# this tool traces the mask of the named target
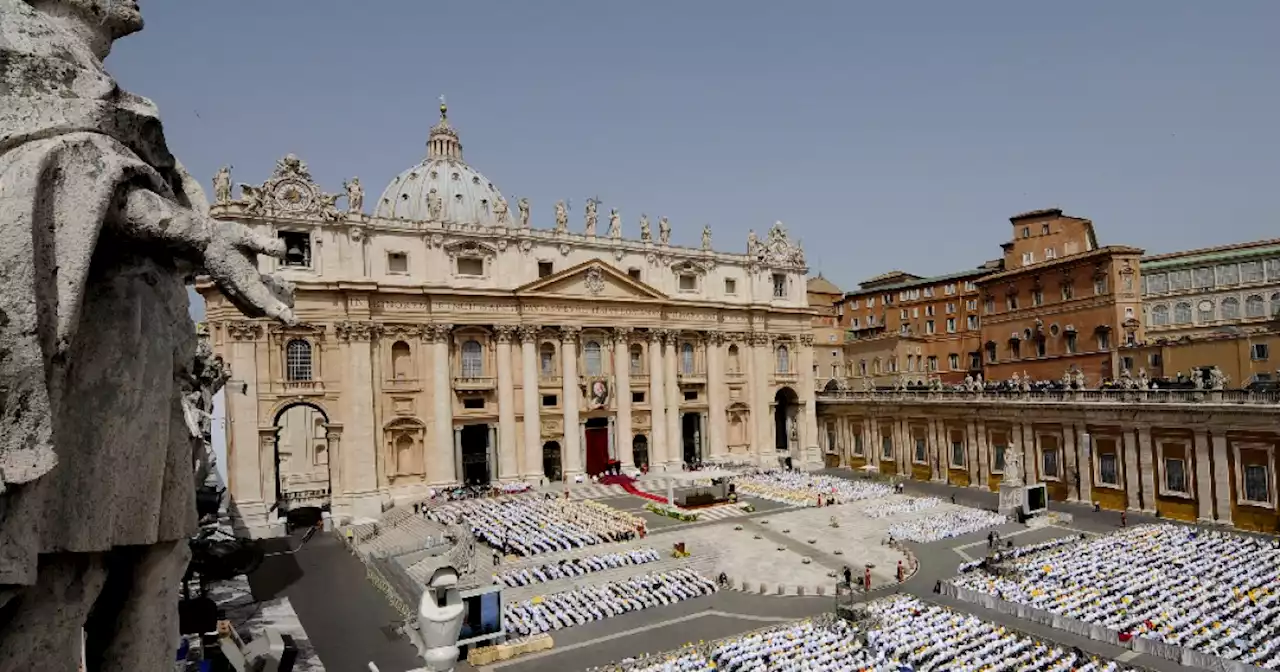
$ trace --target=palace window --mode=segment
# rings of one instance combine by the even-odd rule
[[[787,298],[787,286],[785,274],[776,273],[772,275],[773,298]]]
[[[1109,331],[1101,331],[1097,333],[1097,342],[1098,350],[1108,350],[1110,347]]]
[[[1144,278],[1146,289],[1145,293],[1150,294],[1158,294],[1168,292],[1168,276],[1165,274],[1154,274]]]
[[[1017,294],[1009,294],[1006,299],[1007,310],[1012,311],[1018,309],[1018,299]]]
[[[998,442],[994,447],[994,463],[993,470],[996,471],[1003,472],[1005,465],[1007,445]]]
[[[1269,359],[1269,344],[1265,343],[1253,343],[1250,347],[1251,361],[1265,361]]]
[[[683,292],[692,292],[697,291],[698,286],[697,279],[697,275],[688,273],[678,275],[679,281],[679,290]]]
[[[960,356],[956,353],[952,353],[948,355],[948,363],[949,369],[954,370],[958,370],[960,367]]]
[[[725,294],[731,296],[737,294],[736,285],[736,279],[730,278],[726,278],[724,282]]]
[[[1260,295],[1251,295],[1246,298],[1245,305],[1245,318],[1258,318],[1265,317],[1266,313],[1264,298]]]
[[[1111,485],[1119,485],[1118,466],[1118,459],[1116,453],[1105,453],[1099,455],[1099,481],[1104,484]]]
[[[388,273],[397,274],[404,274],[408,273],[408,255],[404,252],[389,252],[387,255],[387,267]]]
[[[1192,273],[1192,287],[1196,289],[1201,289],[1212,288],[1214,285],[1214,272],[1212,267],[1194,269]]]
[[[932,356],[932,355],[927,358],[927,363],[928,371],[938,371],[938,361],[937,356]]]
[[[1239,283],[1239,267],[1233,263],[1229,265],[1222,265],[1217,267],[1217,277],[1219,285],[1234,285]]]
[[[971,352],[969,356],[969,368],[972,370],[977,370],[981,368],[981,357],[979,353],[975,352]]]
[[[1262,464],[1248,464],[1243,467],[1244,493],[1244,499],[1249,502],[1264,503],[1269,504],[1271,500],[1270,489],[1270,477],[1268,465]]]
[[[965,454],[963,441],[957,440],[953,437],[951,444],[951,467],[961,468],[965,466]]]
[[[291,381],[312,381],[312,346],[306,339],[291,339],[286,346],[286,380]]]
[[[987,298],[984,302],[984,312],[988,314],[993,314],[995,311],[995,302],[994,298]]]
[[[1280,292],[1272,294],[1270,298],[1271,314],[1272,318],[1280,318]]]
[[[872,375],[880,375],[882,367],[880,358],[875,358],[872,363]]]
[[[969,315],[967,318],[967,329],[972,330],[976,330],[980,328],[979,317],[976,315]]]
[[[1214,302],[1210,300],[1202,300],[1198,306],[1198,321],[1204,323],[1213,322],[1215,318]]]
[[[857,456],[864,456],[864,451],[863,437],[860,428],[855,429],[854,437],[853,454]]]
[[[478,378],[483,376],[483,350],[481,344],[475,340],[468,340],[461,345],[461,374],[463,378]]]
[[[1032,290],[1032,302],[1033,306],[1041,306],[1044,302],[1044,298],[1043,291],[1039,289]]]
[[[554,274],[554,269],[553,262],[549,261],[538,261],[538,278],[544,278]]]
[[[1064,282],[1061,287],[1061,292],[1062,300],[1066,301],[1074,299],[1074,286],[1069,282]]]
[[[1222,319],[1229,320],[1239,319],[1240,315],[1240,305],[1239,300],[1233,297],[1229,297],[1222,300],[1221,305],[1221,311]]]
[[[634,280],[639,281],[641,280],[641,269],[633,267],[632,268],[628,268],[627,273],[628,277]]]
[[[1105,295],[1107,292],[1107,278],[1105,275],[1094,278],[1094,295]]]
[[[1151,317],[1151,324],[1154,326],[1161,326],[1169,324],[1169,307],[1166,305],[1158,305],[1152,308]]]
[[[957,323],[956,318],[947,318],[946,323],[946,329],[947,333],[955,333],[957,329]]]
[[[1188,270],[1171,271],[1168,275],[1169,280],[1168,284],[1171,291],[1185,291],[1191,287],[1191,272]]]
[[[1265,261],[1267,279],[1270,281],[1280,280],[1280,258],[1273,258]]]
[[[596,341],[592,340],[586,342],[584,346],[584,368],[586,376],[599,376],[603,375],[603,369],[600,343]]]
[[[1173,316],[1173,323],[1179,325],[1184,325],[1192,323],[1192,308],[1190,303],[1180,302],[1175,305]]]
[[[785,345],[779,345],[776,350],[776,372],[783,374],[789,373],[791,370],[789,359],[789,351]]]
[[[1009,347],[1010,357],[1013,359],[1017,359],[1021,357],[1020,350],[1020,340],[1011,340],[1009,343]]]
[[[695,368],[695,357],[694,348],[691,343],[683,343],[681,346],[681,372],[685,375],[693,375]]]
[[[461,276],[484,276],[484,259],[477,257],[458,257],[456,261],[457,274]]]
[[[926,320],[926,327],[925,332],[930,335],[935,333],[935,324],[934,320]]]
[[[308,268],[312,266],[311,253],[311,237],[308,233],[287,231],[278,232],[278,238],[283,242],[286,252],[285,257],[282,262],[285,267]]]
[[[632,375],[643,375],[643,347],[639,344],[631,344],[629,351],[629,370]]]
[[[1172,492],[1188,494],[1186,478],[1185,463],[1184,459],[1168,457],[1164,461],[1165,489]]]
[[[997,345],[993,342],[989,342],[985,345],[987,356],[988,363],[993,363],[997,362]]]
[[[555,347],[550,343],[543,343],[540,347],[539,355],[540,367],[540,372],[542,376],[549,377],[555,375]]]

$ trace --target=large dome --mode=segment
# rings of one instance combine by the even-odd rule
[[[384,190],[375,207],[374,215],[378,217],[422,221],[440,221],[508,226],[513,220],[506,201],[493,183],[462,161],[462,146],[455,131],[447,121],[447,108],[441,104],[441,121],[431,129],[426,159],[398,175]]]

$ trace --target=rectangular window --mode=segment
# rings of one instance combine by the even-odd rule
[[[960,360],[959,355],[955,353],[948,354],[948,365],[951,370],[958,370]]]
[[[948,314],[954,314],[957,309],[957,305],[952,302],[948,302],[945,307],[945,312]]]
[[[1075,354],[1077,351],[1077,334],[1073,331],[1064,332],[1064,341],[1067,354]]]
[[[1058,452],[1057,449],[1047,449],[1042,452],[1043,464],[1043,473],[1046,478],[1059,478]]]
[[[463,405],[464,409],[481,410],[485,408],[485,399],[482,397],[478,398],[467,398],[463,400]]]
[[[1018,298],[1017,294],[1009,294],[1006,300],[1007,306],[1007,310],[1013,311],[1018,309]]]
[[[859,299],[851,299],[848,304],[850,309],[857,309],[859,306]]]
[[[726,295],[736,295],[736,279],[729,278],[724,281]]]
[[[890,436],[882,434],[882,459],[887,460],[891,460],[893,457],[893,452],[892,439]]]
[[[1127,369],[1131,371],[1134,369],[1134,362],[1132,356],[1123,356],[1121,359],[1123,369]]]
[[[1114,486],[1119,485],[1118,464],[1118,459],[1116,454],[1112,453],[1099,454],[1099,481],[1104,484]]]
[[[926,308],[926,316],[934,316],[935,312],[935,305],[927,305]],[[953,304],[947,304],[949,306]],[[948,312],[953,312],[949,310]]]
[[[1037,289],[1032,291],[1032,301],[1034,306],[1039,306],[1043,305],[1044,301],[1044,296],[1042,290]]]
[[[909,314],[908,309],[902,308],[900,311],[900,320],[906,321],[905,320],[909,319]]]
[[[1169,491],[1189,495],[1186,480],[1185,461],[1180,458],[1174,458],[1170,457],[1164,460],[1165,489]]]
[[[993,314],[995,311],[995,301],[992,297],[985,300],[984,312],[988,314]]]
[[[953,440],[951,444],[951,466],[957,468],[961,468],[965,466],[965,454],[963,441]]]
[[[641,280],[641,269],[632,267],[627,270],[628,277],[634,280],[639,281]]]
[[[692,292],[697,290],[697,277],[692,274],[681,274],[679,277],[679,290],[685,292]]]
[[[1270,504],[1271,500],[1270,489],[1270,476],[1268,466],[1263,464],[1249,464],[1244,466],[1243,472],[1245,489],[1244,499],[1250,502]]]
[[[860,319],[855,317],[852,321],[851,325],[854,330],[860,329]]]
[[[1280,280],[1280,258],[1267,259],[1265,263],[1266,271],[1266,276],[1269,281],[1273,281]]]
[[[966,302],[966,310],[971,311],[977,311],[978,303],[976,299],[972,299],[967,301]]]
[[[1263,343],[1254,343],[1251,347],[1251,359],[1254,361],[1266,361],[1269,357],[1269,344]]]
[[[954,295],[957,290],[957,285],[954,283],[945,285],[944,291],[946,295]]]
[[[1108,350],[1110,346],[1109,332],[1103,331],[1097,333],[1098,350]]]
[[[1191,287],[1191,272],[1188,270],[1180,270],[1178,271],[1173,271],[1168,274],[1168,283],[1170,291],[1185,291]]]
[[[643,354],[639,345],[633,345],[629,353],[629,370],[631,375],[643,375]]]
[[[1105,295],[1107,292],[1107,278],[1104,276],[1094,278],[1094,295]]]
[[[1239,283],[1239,266],[1235,264],[1221,265],[1217,267],[1217,281],[1219,285],[1235,285]]]
[[[1212,267],[1206,267],[1193,269],[1192,276],[1192,288],[1199,289],[1212,288],[1214,285],[1214,271]]]
[[[853,454],[859,456],[864,456],[864,450],[863,437],[861,433],[861,427],[855,428],[854,439]]]
[[[783,274],[776,273],[772,275],[773,298],[784,299],[787,297],[787,289],[786,276]]]
[[[1164,274],[1155,274],[1150,276],[1145,276],[1146,288],[1146,293],[1153,294],[1160,294],[1168,291],[1168,275]]]
[[[388,273],[403,274],[408,273],[408,262],[407,253],[401,252],[391,252],[387,254],[388,268]]]
[[[948,333],[955,333],[957,329],[956,318],[947,318],[946,325],[946,329]]]
[[[542,400],[542,405],[545,407],[553,407],[557,405],[558,401],[557,395],[543,395]]]
[[[685,401],[697,401],[698,397],[698,392],[695,390],[688,390],[683,393],[683,397]]]
[[[964,286],[965,290],[969,292],[976,291],[976,284],[972,281],[966,281]]]
[[[926,440],[918,436],[915,440],[915,463],[926,463],[927,459],[926,454],[927,449]]]
[[[1002,444],[996,444],[994,448],[994,463],[993,470],[1003,472],[1005,464],[1007,445]]]
[[[645,392],[641,391],[632,392],[632,403],[645,403]]]
[[[866,298],[866,307],[869,309],[874,308],[876,303],[876,298],[873,296],[871,296]]]
[[[969,315],[967,318],[967,329],[972,330],[976,330],[980,328],[979,317],[976,315]]]
[[[1074,288],[1072,284],[1068,283],[1064,283],[1061,288],[1061,292],[1062,298],[1065,301],[1073,299],[1074,295]]]
[[[544,278],[553,274],[553,263],[549,261],[538,261],[538,278]]]
[[[1045,260],[1051,260],[1056,259],[1056,252],[1055,248],[1050,247],[1045,249]]]
[[[926,333],[931,335],[935,333],[935,324],[933,320],[927,320],[926,323]]]
[[[1042,226],[1042,235],[1046,235],[1050,234],[1050,224],[1045,222]]]
[[[1034,263],[1034,256],[1033,252],[1024,252],[1022,256],[1022,265],[1026,266],[1030,265]]]
[[[283,231],[278,233],[278,237],[282,242],[286,251],[286,255],[281,263],[286,267],[301,268],[311,268],[311,238],[308,233]]]
[[[457,274],[463,276],[484,276],[484,260],[480,258],[468,257],[460,257],[456,260],[457,268]]]
[[[969,362],[970,360],[969,368],[972,370],[977,370],[981,368],[981,364],[980,353],[975,352],[970,354]]]
[[[938,371],[938,360],[937,356],[932,356],[932,355],[927,358],[928,371]]]

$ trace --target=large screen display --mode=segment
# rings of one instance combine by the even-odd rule
[[[463,622],[459,636],[459,644],[466,644],[494,637],[503,633],[501,588],[496,586],[472,591],[464,591],[461,596],[465,609]]]
[[[1026,487],[1026,507],[1027,513],[1034,513],[1047,509],[1047,488],[1043,483]]]

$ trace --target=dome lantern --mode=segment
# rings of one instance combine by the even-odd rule
[[[428,160],[439,159],[462,161],[462,146],[456,132],[449,123],[447,117],[447,104],[443,95],[440,98],[440,121],[431,129],[427,145],[428,152],[427,156]]]

